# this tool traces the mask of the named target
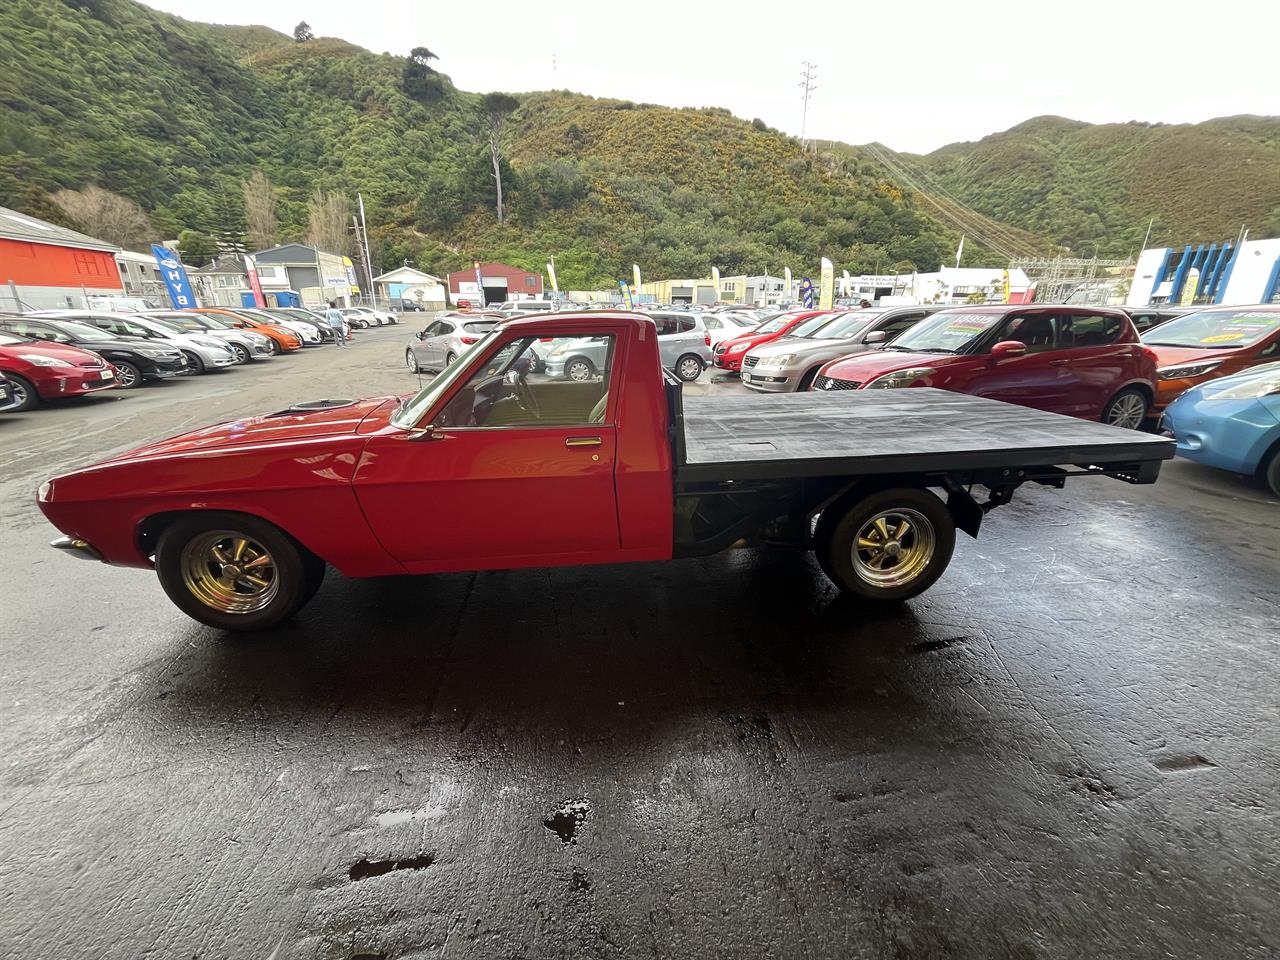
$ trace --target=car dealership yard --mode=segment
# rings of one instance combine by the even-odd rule
[[[349,351],[325,347],[271,360],[271,377],[237,370],[0,418],[0,516],[9,539],[0,566],[0,941],[13,956],[388,957],[449,956],[1267,957],[1280,941],[1280,818],[1277,814],[1280,504],[1258,484],[1175,459],[1152,487],[1096,480],[1056,491],[1030,486],[988,520],[978,541],[961,537],[950,569],[929,594],[887,611],[840,598],[809,559],[755,550],[666,564],[351,580],[334,573],[298,619],[265,635],[229,636],[191,622],[168,602],[150,573],[70,560],[45,546],[56,533],[35,508],[34,489],[50,475],[207,422],[280,409],[299,399],[407,392],[418,382],[404,367],[405,327],[362,330]],[[686,390],[731,399],[745,388],[704,375]]]

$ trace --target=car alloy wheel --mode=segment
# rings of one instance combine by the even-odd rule
[[[248,349],[237,343],[231,343],[229,345],[235,357],[235,364],[241,364],[246,363],[251,359]]]
[[[141,373],[139,369],[131,363],[124,361],[111,361],[118,371],[119,379],[119,384],[122,389],[131,389],[136,387],[141,383],[142,379]]]
[[[235,531],[213,530],[191,539],[183,548],[180,561],[183,582],[189,592],[203,605],[219,612],[239,614],[255,612],[264,608],[275,598],[279,588],[275,562],[270,552],[258,542]]]
[[[854,570],[859,578],[874,586],[890,588],[904,586],[916,579],[928,566],[933,555],[936,538],[932,524],[921,512],[907,508],[897,508],[884,511],[867,520],[859,530],[851,553]]]
[[[1148,407],[1147,398],[1135,390],[1125,390],[1115,396],[1108,405],[1104,418],[1105,423],[1125,429],[1136,429],[1140,427],[1146,415]]]
[[[17,412],[33,408],[39,404],[39,397],[33,386],[26,379],[11,373],[8,376],[13,396],[13,406],[9,407],[9,412]]]
[[[457,353],[449,352],[446,357],[445,362],[445,366],[448,367],[452,365],[457,359]]]
[[[201,357],[193,352],[189,351],[182,351],[187,360],[188,368],[184,373],[191,376],[198,375],[205,373],[205,365]]]

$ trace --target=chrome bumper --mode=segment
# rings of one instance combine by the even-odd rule
[[[103,562],[103,556],[99,551],[86,541],[64,536],[50,542],[50,546],[56,549],[65,551],[78,558]]]

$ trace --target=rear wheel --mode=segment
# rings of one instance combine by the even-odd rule
[[[457,359],[457,354],[451,351],[446,355],[445,362],[445,366],[446,368],[452,365]]]
[[[896,488],[873,493],[854,503],[839,519],[823,517],[818,526],[817,558],[825,573],[841,590],[867,600],[898,601],[914,597],[932,585],[944,573],[954,549],[955,527],[945,503],[928,491],[916,488]]]
[[[5,373],[11,385],[15,406],[11,407],[8,412],[16,412],[31,409],[39,405],[40,398],[33,384],[25,378],[13,373]]]
[[[593,364],[585,358],[575,357],[565,364],[564,370],[566,378],[578,382],[590,381],[595,375],[595,370]]]
[[[191,375],[199,375],[206,372],[205,364],[200,356],[193,352],[187,351],[183,351],[188,363],[188,373]]]
[[[1138,429],[1145,419],[1150,402],[1145,393],[1137,388],[1127,388],[1117,393],[1108,403],[1103,412],[1101,419],[1104,423],[1127,429]]]
[[[127,361],[113,360],[112,363],[118,371],[118,381],[121,389],[131,389],[140,386],[143,380],[140,369],[135,365]]]
[[[190,617],[212,627],[229,630],[252,631],[270,628],[291,616],[313,596],[322,582],[326,565],[269,522],[250,516],[217,511],[184,516],[163,532],[156,547],[156,568],[162,587],[173,602]]]
[[[685,355],[678,360],[674,370],[676,375],[682,382],[691,382],[697,380],[703,369],[703,363],[699,358],[693,355]]]

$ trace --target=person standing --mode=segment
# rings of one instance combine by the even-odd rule
[[[338,309],[335,301],[330,301],[325,314],[326,320],[333,330],[335,343],[341,347],[347,347],[345,331],[345,321],[342,314]]]

